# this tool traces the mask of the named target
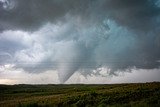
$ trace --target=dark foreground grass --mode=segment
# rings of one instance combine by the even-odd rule
[[[160,82],[155,82],[151,83],[143,83],[127,84],[123,84],[101,85],[84,85],[80,84],[70,85],[0,85],[0,107],[160,107]]]

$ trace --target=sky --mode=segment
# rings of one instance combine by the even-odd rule
[[[160,5],[160,0],[0,0],[0,84],[58,84],[62,83],[69,84],[74,84],[78,83],[85,84],[102,84],[123,83],[146,82],[160,81]]]

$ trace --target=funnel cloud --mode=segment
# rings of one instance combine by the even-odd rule
[[[14,69],[21,69],[26,72],[37,74],[51,70],[57,70],[60,82],[63,83],[69,79],[76,71],[85,76],[90,75],[100,75],[101,68],[105,68],[110,75],[115,75],[119,72],[130,72],[131,68],[152,70],[153,69],[159,69],[160,63],[160,0],[0,0],[0,66],[3,66],[7,64],[12,64]]]

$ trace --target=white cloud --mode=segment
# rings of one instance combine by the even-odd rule
[[[138,70],[136,69],[132,69],[132,72],[120,72],[118,75],[120,76],[113,76],[91,75],[85,76],[81,74],[78,72],[74,73],[69,80],[66,81],[65,84],[75,84],[79,83],[84,84],[105,84],[122,83],[130,83],[147,82],[160,81],[160,77],[159,79],[160,73],[160,69],[147,70],[143,69]],[[59,84],[60,82],[58,78],[58,72],[56,71],[48,71],[37,74],[29,73],[24,72],[22,69],[16,70],[9,70],[9,66],[11,67],[11,65],[7,65],[6,66],[5,71],[0,71],[0,84]]]
[[[27,73],[18,74],[23,78],[22,74],[28,75],[27,72],[32,73],[32,75],[37,75],[45,73],[52,70],[55,71],[56,69],[58,75],[61,82],[65,82],[71,75],[77,71],[82,74],[82,78],[86,76],[91,75],[87,81],[96,81],[95,78],[99,78],[96,73],[92,75],[95,70],[99,70],[96,68],[102,68],[98,74],[102,76],[102,77],[115,74],[115,70],[116,71],[120,69],[124,71],[130,67],[135,66],[139,66],[139,68],[148,67],[149,64],[144,66],[143,60],[145,56],[149,56],[150,54],[145,55],[141,50],[141,45],[137,45],[139,42],[136,37],[136,34],[130,31],[126,28],[118,25],[114,21],[106,19],[101,22],[103,23],[87,27],[89,26],[84,24],[82,25],[76,23],[80,23],[82,19],[75,19],[78,17],[70,17],[66,16],[68,21],[64,23],[60,22],[55,24],[56,23],[48,23],[46,24],[38,30],[33,32],[29,32],[17,30],[7,30],[0,33],[0,41],[1,49],[3,53],[0,53],[0,58],[7,55],[12,57],[7,57],[11,62],[9,63],[8,61],[4,63],[1,60],[2,66],[7,64],[14,64],[15,71],[21,69],[26,72]],[[156,68],[158,64],[156,63],[150,68]],[[140,51],[142,53],[137,53]],[[105,68],[106,66],[107,70]]]
[[[28,73],[26,72],[22,69],[15,69],[11,67],[13,66],[9,65],[7,65],[0,68],[0,84],[54,84],[52,83],[56,84],[60,83],[58,77],[58,75],[56,71],[48,71],[41,73],[36,74],[34,73]]]
[[[132,83],[147,82],[160,81],[160,69],[146,70],[148,69],[132,69],[131,72],[120,72],[119,71],[118,76],[112,75],[114,76],[111,76],[107,75],[109,76],[96,75],[92,75],[85,77],[79,73],[75,73],[66,83],[68,84],[73,83],[95,84],[105,84],[122,83]]]

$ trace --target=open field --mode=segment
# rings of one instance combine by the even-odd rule
[[[145,107],[160,107],[160,82],[155,82],[151,83],[142,83],[126,84],[122,84],[90,85],[77,84],[71,85],[51,85],[53,84],[45,85],[0,85],[0,107],[16,107],[14,106],[21,107],[61,107],[65,106],[78,107],[107,107],[105,106],[114,107]]]

